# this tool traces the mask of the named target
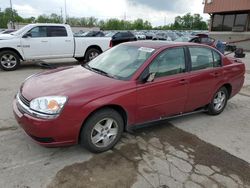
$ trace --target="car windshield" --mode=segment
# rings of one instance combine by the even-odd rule
[[[154,53],[155,49],[152,48],[140,47],[125,45],[119,45],[119,46],[111,48],[111,49],[105,52],[84,66],[84,67],[92,70],[98,73],[103,74],[107,76],[122,80],[129,80],[132,76],[145,61]]]

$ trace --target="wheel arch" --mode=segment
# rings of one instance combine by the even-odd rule
[[[78,143],[80,142],[81,136],[81,132],[84,126],[84,125],[89,118],[95,113],[100,110],[102,110],[107,108],[112,109],[118,112],[121,116],[123,120],[124,124],[124,130],[126,130],[128,119],[128,114],[126,110],[121,106],[116,104],[108,104],[110,105],[105,105],[95,109],[96,110],[93,110],[89,115],[88,113],[87,119],[86,117],[82,124],[80,130],[78,134]]]
[[[19,51],[13,48],[8,48],[10,47],[6,48],[2,48],[1,47],[0,52],[7,51],[11,51],[15,53],[19,56],[21,60],[24,60],[22,56]]]
[[[227,89],[229,98],[231,97],[232,91],[232,85],[230,83],[226,83],[223,85],[221,86],[224,87]]]
[[[85,52],[84,57],[85,57],[88,50],[92,49],[96,49],[100,51],[102,54],[103,51],[101,47],[97,45],[92,45],[88,47]]]

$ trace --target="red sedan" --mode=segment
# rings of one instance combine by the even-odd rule
[[[13,102],[13,106],[15,117],[27,134],[40,144],[46,146],[55,146],[70,145],[79,143],[93,152],[103,152],[113,147],[119,140],[123,131],[131,130],[144,124],[191,113],[205,111],[209,114],[214,115],[220,114],[226,106],[228,100],[239,92],[243,85],[244,79],[245,67],[243,63],[235,59],[231,59],[221,54],[215,49],[204,45],[188,43],[151,42],[135,42],[122,44],[107,51],[83,66],[65,67],[52,70],[34,75],[26,79]]]

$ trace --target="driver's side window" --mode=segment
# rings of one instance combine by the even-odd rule
[[[47,27],[43,26],[37,26],[39,27],[35,27],[31,29],[28,33],[29,34],[31,38],[36,38],[47,37]]]
[[[154,60],[149,67],[149,73],[156,73],[155,77],[160,77],[173,75],[185,72],[185,60],[184,49],[182,48],[175,48],[171,49],[168,49],[158,55]]]

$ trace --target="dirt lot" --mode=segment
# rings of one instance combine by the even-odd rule
[[[203,114],[198,114],[173,120],[169,122],[162,122],[152,127],[139,130],[132,134],[125,133],[120,143],[111,151],[102,154],[94,155],[78,146],[59,148],[44,148],[34,143],[19,127],[14,119],[11,106],[13,98],[23,80],[28,76],[44,69],[31,62],[15,72],[6,72],[0,71],[0,181],[0,187],[26,187],[85,187],[89,188],[93,187],[122,188],[132,187],[136,188],[159,187],[184,187],[188,188],[203,187],[250,187],[250,80],[250,52],[244,60],[247,67],[246,81],[241,93],[229,101],[228,105],[223,114],[214,117]],[[74,60],[68,59],[57,62],[51,62],[57,65],[75,65]]]

